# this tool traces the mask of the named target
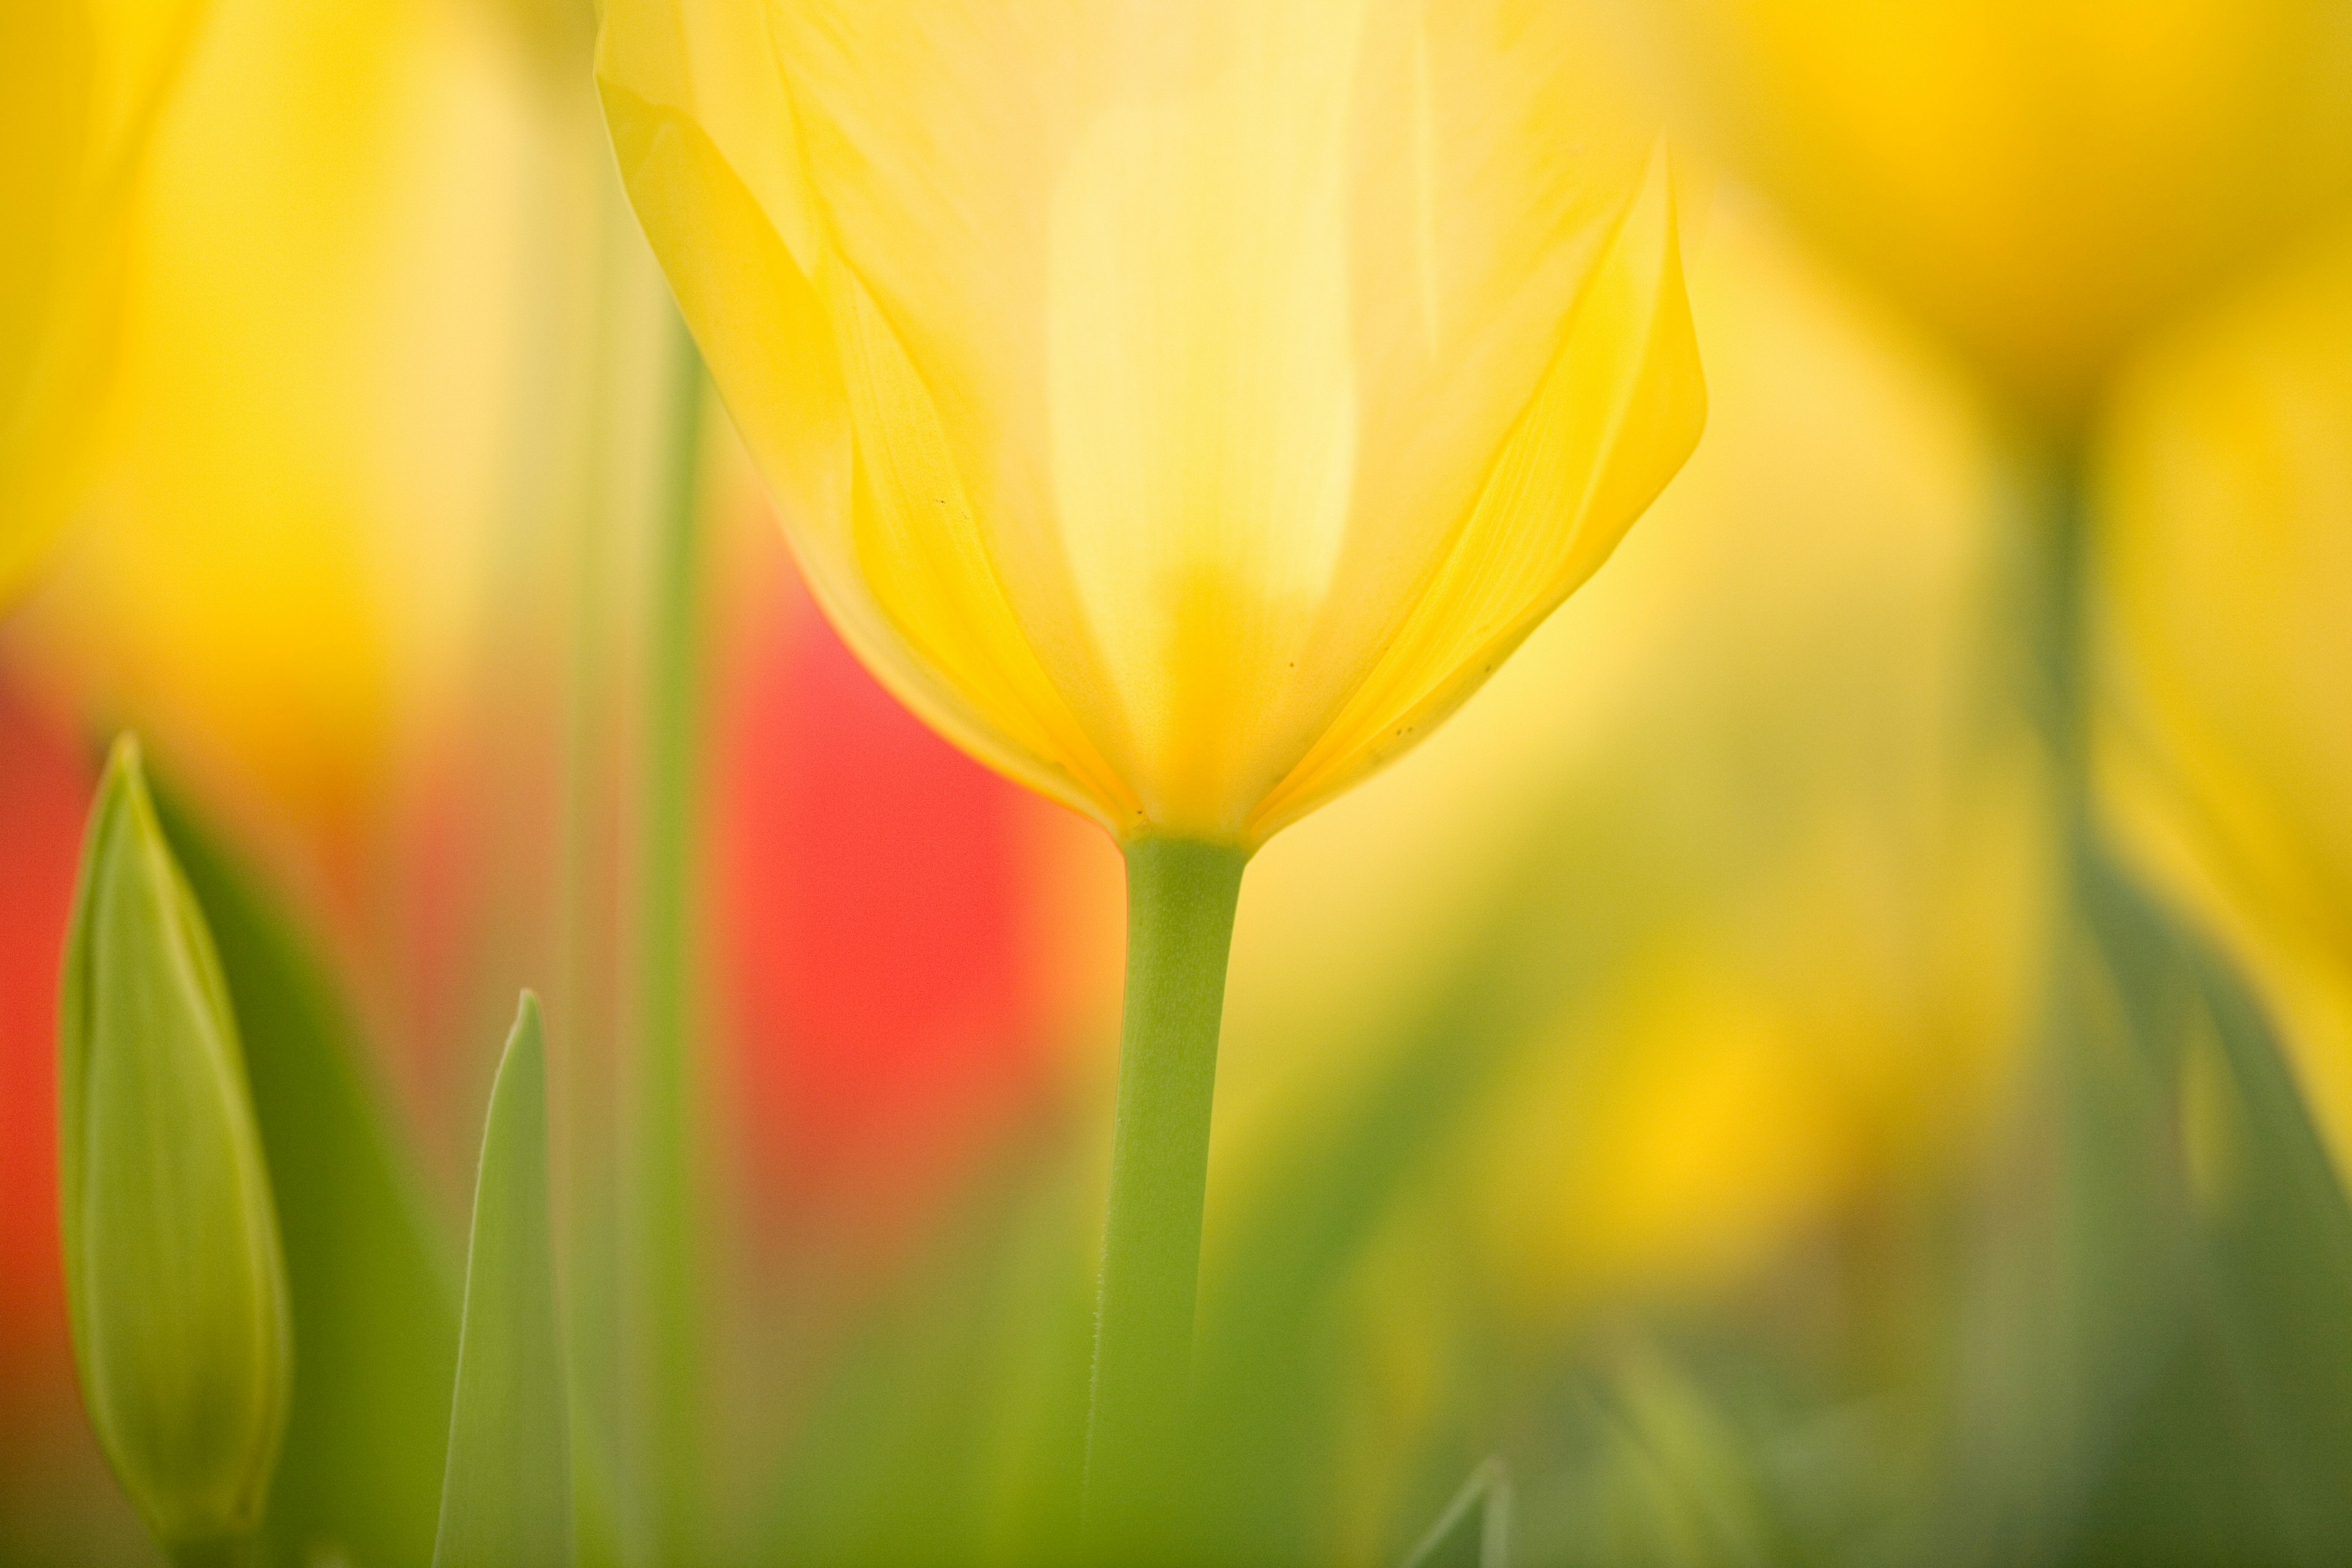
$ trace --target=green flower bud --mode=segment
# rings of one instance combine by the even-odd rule
[[[250,1536],[259,1524],[287,1420],[290,1394],[291,1330],[279,1237],[235,1022],[212,939],[161,830],[132,738],[117,743],[90,817],[62,976],[58,1036],[59,1194],[71,1331],[86,1408],[116,1475],[160,1544],[187,1560]]]

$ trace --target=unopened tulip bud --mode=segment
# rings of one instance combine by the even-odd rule
[[[132,740],[117,744],[90,818],[61,983],[58,1066],[61,1226],[73,1340],[87,1412],[115,1473],[158,1542],[184,1560],[201,1560],[250,1536],[259,1524],[285,1427],[290,1394],[291,1332],[279,1236],[234,1018],[210,934],[163,836]]]

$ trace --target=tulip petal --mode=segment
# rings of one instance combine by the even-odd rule
[[[1079,136],[1053,190],[1045,300],[1045,434],[1055,524],[1044,560],[1014,564],[1022,579],[1068,580],[1066,598],[1031,595],[1040,621],[1060,613],[1071,639],[1093,649],[1108,702],[1087,703],[1097,732],[1115,736],[1154,822],[1217,838],[1234,835],[1224,812],[1264,788],[1262,757],[1348,541],[1357,429],[1356,377],[1349,331],[1345,127],[1352,38],[1299,27],[1296,6],[1271,6],[1265,26],[1197,87],[1114,103]]]
[[[837,265],[828,270],[845,334],[859,457],[851,520],[856,574],[840,579],[844,590],[861,584],[924,671],[941,672],[941,692],[957,691],[981,721],[979,754],[1013,776],[1100,818],[1117,833],[1135,816],[1128,786],[1100,761],[1014,617],[927,386],[862,283]],[[927,713],[940,710],[936,703],[917,705]]]
[[[604,8],[597,51],[597,72],[619,158],[634,201],[659,198],[660,191],[638,176],[654,139],[662,125],[698,128],[709,155],[781,240],[805,276],[816,267],[816,238],[793,110],[775,67],[766,6],[756,5],[681,5],[673,0],[618,0]],[[673,231],[645,217],[649,236],[667,264]],[[714,240],[737,240],[746,237],[732,222]],[[696,168],[677,167],[672,173],[693,176]]]
[[[1379,659],[1479,493],[1514,422],[1550,365],[1565,321],[1642,184],[1649,146],[1635,117],[1612,108],[1591,49],[1559,8],[1465,3],[1380,6],[1369,19],[1357,66],[1349,195],[1353,331],[1360,429],[1348,547],[1304,664],[1319,673],[1319,689],[1300,692],[1302,730],[1274,758],[1260,796],[1291,771]]]
[[[1261,838],[1397,756],[1470,696],[1510,651],[1599,566],[1693,450],[1705,420],[1705,392],[1682,279],[1670,178],[1661,152],[1601,269],[1580,300],[1549,372],[1519,420],[1483,492],[1387,651],[1333,727],[1251,818],[1252,837]]]
[[[9,215],[0,237],[0,604],[29,570],[82,480],[108,374],[123,279],[123,218],[149,137],[204,7],[201,0],[60,0],[54,4],[12,5],[0,23],[0,211]]]
[[[46,322],[48,293],[75,194],[90,111],[93,43],[86,17],[74,5],[10,5],[0,23],[0,209],[12,216],[0,229],[0,408],[16,409]]]
[[[751,7],[694,7],[621,0],[609,9],[599,51],[600,83],[623,174],[640,216],[730,412],[786,512],[787,531],[814,591],[859,656],[896,694],[972,753],[1021,782],[1097,816],[1122,790],[1112,778],[1073,783],[1067,759],[1087,750],[1007,616],[983,559],[935,527],[936,498],[958,490],[934,447],[905,432],[929,424],[929,397],[860,286],[831,256],[800,191],[795,152],[778,157],[751,118],[789,132],[793,115],[777,85],[746,66],[767,59],[764,37],[718,37],[715,23],[742,23]],[[869,398],[859,421],[837,342],[889,389],[887,420]],[[713,138],[714,123],[764,172],[747,177]],[[972,668],[999,668],[1003,677],[984,691],[973,691]],[[869,571],[871,559],[906,561],[903,570]],[[941,587],[940,560],[962,563]]]

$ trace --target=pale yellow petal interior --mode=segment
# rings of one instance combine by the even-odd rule
[[[1232,63],[1197,89],[1117,105],[1096,121],[1074,147],[1055,187],[1045,298],[1046,418],[1055,542],[1110,702],[1084,702],[1098,733],[1111,738],[1154,823],[1219,837],[1238,833],[1234,810],[1266,788],[1267,721],[1302,680],[1299,666],[1347,541],[1357,429],[1349,289],[1343,144],[1349,39],[1273,26],[1287,8],[1269,5],[1265,34],[1243,40]]]

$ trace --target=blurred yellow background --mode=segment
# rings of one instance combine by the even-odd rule
[[[1981,1170],[2032,1073],[2063,872],[2050,763],[2029,722],[2035,558],[2052,463],[2082,467],[2101,821],[2169,902],[2222,938],[2277,1012],[2340,1165],[2352,1159],[2352,6],[2287,0],[1873,5],[1858,0],[1663,0],[1589,7],[1596,34],[1683,134],[1690,290],[1712,406],[1699,451],[1600,575],[1419,752],[1273,841],[1249,872],[1227,1005],[1206,1264],[1213,1285],[1294,1143],[1423,1049],[1422,1022],[1476,1016],[1482,1075],[1365,1253],[1359,1327],[1382,1373],[1364,1393],[1350,1531],[1367,1556],[1474,1341],[1522,1368],[1643,1312],[1738,1309],[1823,1250],[1857,1249]],[[501,1015],[523,979],[551,987],[555,1025],[610,1050],[625,1001],[606,972],[625,947],[648,499],[665,416],[665,297],[615,190],[572,14],[455,0],[216,0],[160,121],[130,222],[111,387],[73,519],[0,619],[0,798],[8,977],[0,1127],[46,1115],[47,984],[92,741],[122,725],[259,859],[352,979],[453,1215]],[[1118,863],[1098,831],[1031,803],[915,727],[843,656],[802,594],[740,453],[722,427],[708,442],[703,1020],[731,1290],[796,1246],[834,1247],[861,1291],[946,1229],[1010,1149],[1101,1120],[1117,1016]],[[59,1380],[42,1224],[13,1229],[1,1351],[25,1435],[56,1431]],[[0,1443],[0,1512],[1,1559],[98,1494],[90,1452]],[[46,1213],[45,1169],[9,1163],[0,1206]]]

